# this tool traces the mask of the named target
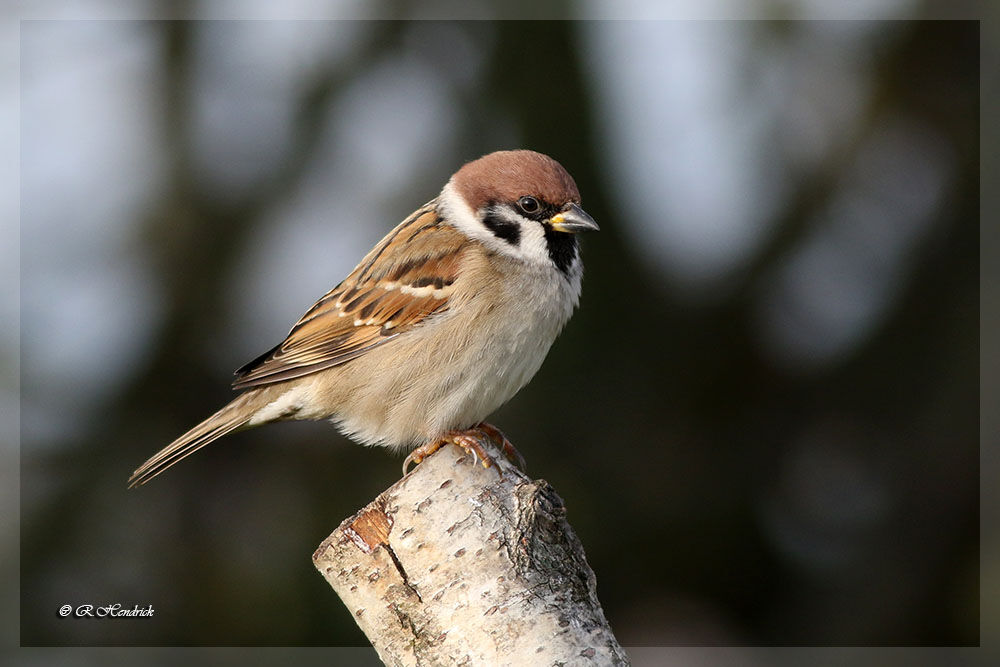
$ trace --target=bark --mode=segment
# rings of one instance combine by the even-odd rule
[[[586,560],[582,546],[566,521],[563,501],[544,480],[532,481],[497,453],[495,467],[485,469],[456,447],[446,445],[352,517],[344,521],[317,549],[312,561],[341,598],[386,665],[569,665],[574,664],[627,665],[629,660],[612,633],[596,595],[596,579]]]

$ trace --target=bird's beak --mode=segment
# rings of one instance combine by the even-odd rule
[[[553,216],[549,219],[549,223],[552,229],[559,232],[574,233],[585,231],[598,231],[599,227],[592,217],[583,210],[578,204],[573,203],[566,206],[563,211]]]

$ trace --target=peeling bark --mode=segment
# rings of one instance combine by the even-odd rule
[[[313,557],[314,564],[333,587],[387,665],[568,665],[572,664],[627,665],[629,660],[613,636],[596,595],[596,581],[581,544],[566,521],[562,500],[544,480],[532,481],[497,453],[496,466],[485,470],[454,446],[440,449],[354,516],[344,521],[319,547]]]

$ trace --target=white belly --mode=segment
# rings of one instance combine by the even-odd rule
[[[467,428],[481,422],[522,388],[538,371],[550,347],[574,309],[579,295],[579,279],[569,283],[560,275],[545,276],[546,280],[533,281],[531,289],[512,289],[486,298],[479,294],[344,367],[346,373],[352,364],[377,366],[382,371],[355,389],[348,404],[333,419],[351,437],[366,444],[408,447],[434,439],[449,430]]]

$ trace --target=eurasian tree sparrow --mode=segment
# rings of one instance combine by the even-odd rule
[[[347,435],[362,444],[414,449],[403,465],[418,462],[445,443],[454,443],[492,463],[480,444],[483,436],[496,440],[510,456],[513,450],[500,432],[482,420],[509,399],[532,378],[580,299],[582,271],[576,233],[599,228],[581,208],[577,186],[564,168],[549,156],[525,150],[495,152],[466,164],[453,175],[436,198],[421,207],[383,238],[343,282],[321,298],[295,325],[282,343],[238,370],[232,387],[244,393],[150,458],[131,475],[129,487],[141,485],[200,448],[228,433],[280,420],[331,420]]]

